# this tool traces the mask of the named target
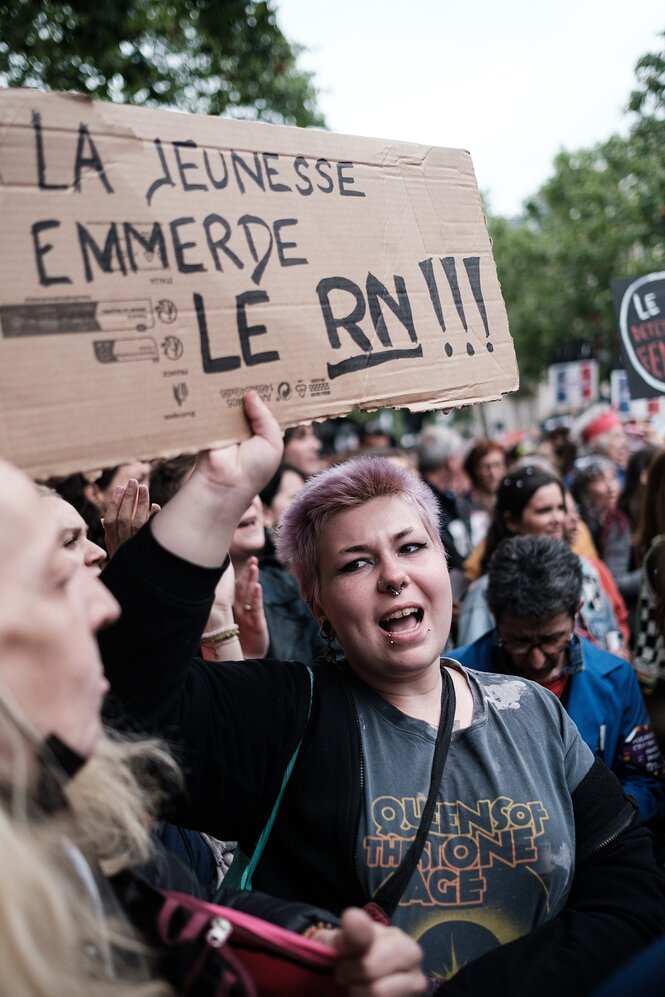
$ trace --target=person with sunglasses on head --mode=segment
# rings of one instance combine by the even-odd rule
[[[650,821],[665,814],[665,762],[658,748],[633,668],[626,660],[607,652],[576,632],[576,618],[582,605],[583,575],[580,560],[562,539],[533,536],[516,536],[502,541],[493,552],[488,571],[487,600],[496,626],[474,642],[449,653],[467,667],[481,671],[511,674],[537,682],[555,694],[576,724],[588,747],[615,772],[625,791],[637,801],[643,820]]]

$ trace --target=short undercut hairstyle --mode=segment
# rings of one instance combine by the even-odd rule
[[[507,612],[535,623],[544,622],[564,612],[575,618],[582,595],[583,575],[580,559],[563,540],[528,535],[511,537],[500,542],[490,560],[488,574],[487,603],[498,625],[503,614]]]
[[[319,550],[321,533],[328,522],[334,515],[348,509],[360,506],[375,498],[389,496],[400,498],[410,505],[419,516],[432,542],[445,555],[439,531],[439,515],[438,504],[429,487],[411,472],[384,459],[367,455],[352,459],[323,471],[311,477],[286,510],[277,534],[277,545],[280,556],[297,579],[303,599],[311,605],[319,593]]]

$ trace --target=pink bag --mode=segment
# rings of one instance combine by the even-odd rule
[[[328,947],[242,911],[213,904],[188,895],[164,890],[164,903],[159,915],[157,928],[162,941],[167,947],[200,941],[200,953],[192,963],[182,993],[230,994],[236,992],[253,997],[340,997],[345,992],[336,983],[333,975],[337,959],[336,953]],[[222,965],[216,990],[203,981],[204,968],[217,950]]]

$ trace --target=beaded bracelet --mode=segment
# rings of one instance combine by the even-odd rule
[[[239,637],[239,628],[236,624],[228,627],[217,629],[203,634],[200,643],[206,646],[215,646],[235,639]]]

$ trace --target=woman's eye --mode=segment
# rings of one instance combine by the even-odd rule
[[[416,552],[426,547],[428,545],[423,542],[411,542],[403,545],[400,549],[400,553],[405,554],[411,554]]]
[[[341,573],[352,573],[358,570],[362,567],[367,563],[367,559],[360,558],[346,563],[339,569]]]
[[[72,535],[66,536],[63,543],[63,547],[67,549],[72,547],[76,545],[78,539],[77,535],[73,534]]]

